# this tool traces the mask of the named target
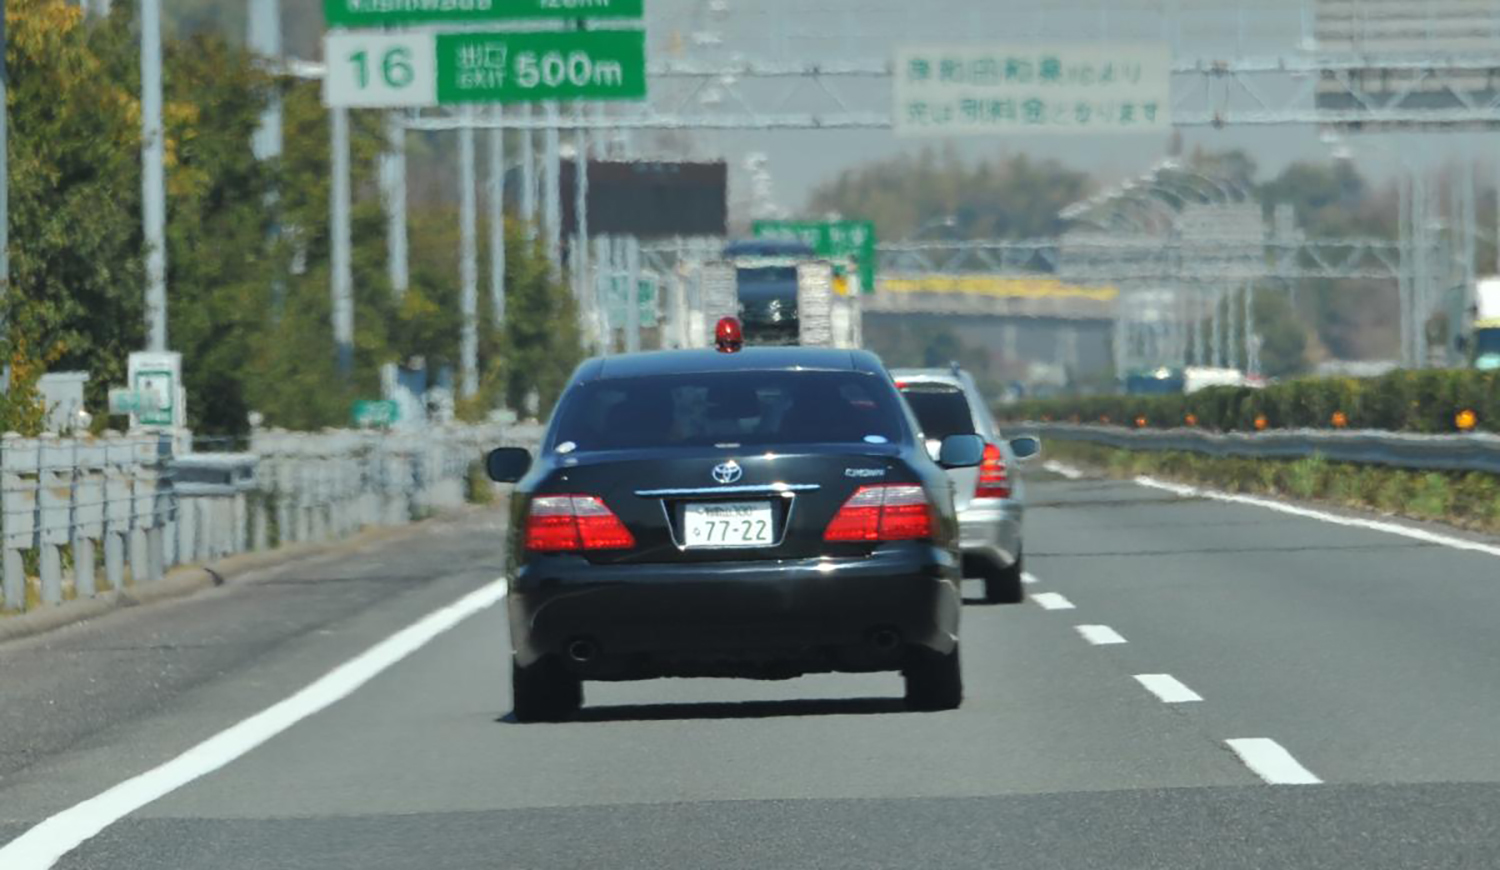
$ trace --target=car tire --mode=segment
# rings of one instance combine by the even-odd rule
[[[962,703],[963,691],[959,651],[956,646],[953,651],[945,655],[926,650],[915,650],[903,673],[905,684],[905,700],[908,710],[932,712],[958,709]]]
[[[512,660],[512,680],[513,716],[517,722],[553,722],[569,718],[581,710],[583,699],[582,680],[568,673],[552,660],[544,659],[529,667],[523,667]]]
[[[1025,601],[1024,583],[1022,579],[1023,569],[1023,556],[1018,552],[1016,561],[1011,565],[997,570],[993,570],[984,578],[985,588],[985,602],[989,604],[1019,604]]]

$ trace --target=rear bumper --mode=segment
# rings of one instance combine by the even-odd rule
[[[960,563],[951,553],[927,544],[889,544],[865,558],[683,564],[593,565],[578,557],[549,557],[530,561],[514,575],[508,600],[512,642],[517,662],[525,667],[550,656],[587,679],[641,679],[665,676],[736,676],[776,678],[816,672],[893,670],[901,668],[906,651],[915,646],[946,654],[957,645]],[[595,653],[583,662],[568,653],[581,640]]]
[[[978,576],[1010,567],[1018,561],[1022,550],[1024,507],[1021,503],[1013,500],[987,499],[973,502],[965,509],[959,512],[960,544],[963,553],[966,576]]]

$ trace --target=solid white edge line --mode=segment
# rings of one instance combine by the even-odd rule
[[[1139,683],[1165,703],[1182,703],[1203,701],[1202,697],[1172,676],[1168,674],[1143,674],[1133,676]]]
[[[1084,475],[1082,471],[1074,467],[1055,461],[1045,461],[1043,465],[1044,470],[1061,476],[1069,480],[1080,480]]]
[[[1284,748],[1275,741],[1267,738],[1228,739],[1226,743],[1249,769],[1269,785],[1306,785],[1319,784],[1323,781],[1302,765]]]
[[[1028,572],[1023,572],[1021,578],[1023,583],[1029,585],[1034,585],[1040,581],[1035,575]]]
[[[8,870],[47,870],[68,853],[124,817],[187,784],[229,764],[299,722],[333,705],[461,622],[503,600],[507,582],[499,579],[431,614],[391,636],[278,703],[222,731],[159,766],[134,777],[41,822],[0,848],[0,866]]]
[[[1107,625],[1075,625],[1075,630],[1089,643],[1096,646],[1126,644],[1126,639],[1115,630]]]
[[[1058,593],[1047,592],[1032,594],[1031,599],[1045,610],[1067,610],[1076,609],[1075,605],[1064,596]]]
[[[1172,493],[1184,498],[1200,497],[1223,502],[1260,507],[1299,517],[1313,519],[1332,524],[1392,534],[1427,543],[1500,557],[1500,547],[1415,528],[1391,522],[1343,516],[1288,504],[1269,499],[1230,493],[1161,481],[1150,477],[1143,476],[1134,479],[1138,485]]]

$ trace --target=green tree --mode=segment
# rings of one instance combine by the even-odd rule
[[[112,380],[123,379],[125,354],[139,345],[143,334],[139,221],[139,108],[128,79],[115,78],[106,59],[124,51],[127,36],[116,29],[86,27],[80,10],[60,0],[11,0],[6,9],[10,128],[11,282],[4,302],[8,359],[20,353],[38,366],[56,370],[78,369],[93,372],[95,396]]]
[[[929,223],[947,216],[955,219],[947,233],[964,238],[1032,238],[1059,234],[1064,227],[1057,217],[1058,211],[1087,194],[1092,184],[1086,174],[1070,170],[1053,160],[1037,161],[1022,155],[969,165],[950,150],[939,156],[928,150],[918,156],[904,155],[844,172],[837,179],[815,189],[809,199],[809,211],[816,214],[832,212],[875,221],[884,239],[910,238],[922,230],[938,239],[943,236]]]

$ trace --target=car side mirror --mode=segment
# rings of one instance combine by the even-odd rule
[[[1037,456],[1043,449],[1039,438],[1032,436],[1021,436],[1010,440],[1009,444],[1012,452],[1018,460],[1025,460]]]
[[[515,483],[525,476],[530,469],[532,462],[531,454],[523,448],[503,447],[491,451],[486,457],[486,469],[489,477],[494,481],[500,483]]]
[[[939,454],[938,463],[945,468],[951,469],[975,467],[981,464],[987,444],[983,438],[976,434],[960,434],[947,437],[942,442]]]

